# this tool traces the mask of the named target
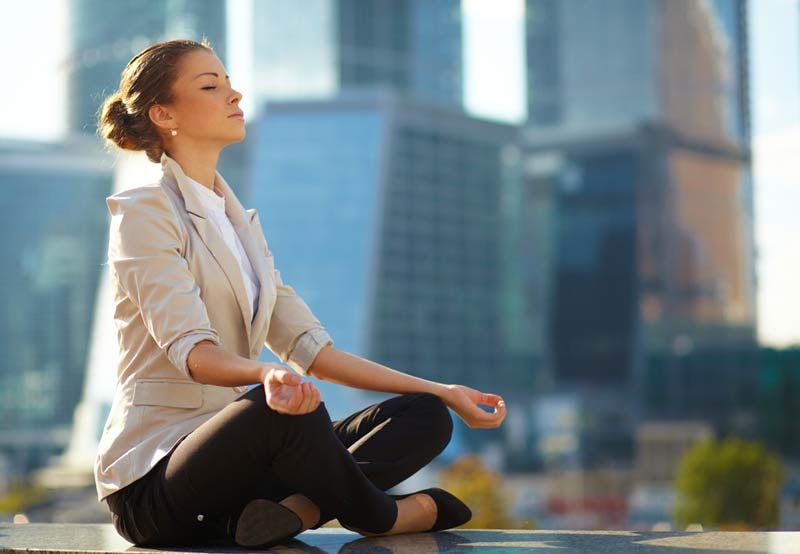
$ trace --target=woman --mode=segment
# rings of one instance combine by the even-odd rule
[[[364,535],[433,531],[461,525],[472,517],[469,508],[445,490],[433,488],[407,495],[390,495],[384,492],[423,468],[445,448],[452,434],[451,408],[471,427],[496,428],[506,416],[502,398],[460,385],[448,385],[417,378],[336,349],[324,328],[291,287],[282,282],[254,209],[245,210],[216,168],[221,149],[246,137],[240,97],[208,42],[173,40],[154,44],[133,57],[122,72],[119,90],[103,102],[98,129],[105,140],[127,150],[144,150],[150,160],[163,166],[160,182],[129,189],[106,198],[111,217],[108,254],[110,272],[115,290],[115,320],[120,350],[117,385],[94,467],[99,500],[106,499],[116,530],[135,545],[186,545],[212,542],[262,548],[283,542],[308,528],[315,529],[336,517],[343,526]],[[333,423],[315,385],[301,375],[354,387],[399,394]],[[300,376],[281,365],[257,360],[264,344]],[[495,406],[491,414],[477,404]]]

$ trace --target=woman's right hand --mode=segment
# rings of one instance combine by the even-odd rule
[[[300,376],[285,368],[278,366],[268,366],[263,379],[266,401],[269,407],[280,413],[292,415],[300,415],[314,411],[320,403],[320,393],[311,381],[303,382]]]

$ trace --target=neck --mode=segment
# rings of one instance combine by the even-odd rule
[[[167,153],[167,155],[176,161],[186,175],[207,188],[216,194],[214,185],[216,184],[216,167],[219,156],[219,150],[206,150],[182,148],[177,148],[173,145]]]

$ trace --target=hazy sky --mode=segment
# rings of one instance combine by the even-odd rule
[[[800,164],[797,160],[800,154],[800,0],[750,0],[750,44],[754,169],[756,192],[756,232],[759,251],[759,332],[763,342],[780,345],[800,342]],[[64,129],[65,93],[63,74],[59,67],[66,53],[65,20],[65,0],[27,0],[23,2],[4,2],[0,19],[0,47],[3,54],[3,85],[0,89],[0,136],[47,140],[58,138]],[[465,105],[474,114],[515,122],[524,117],[525,105],[523,66],[523,0],[462,0],[465,8]],[[247,74],[232,60],[226,68],[245,95],[242,108],[247,112]],[[235,26],[251,0],[230,0],[232,18],[230,25]],[[236,32],[238,44],[230,44],[232,54],[245,53],[247,33]]]

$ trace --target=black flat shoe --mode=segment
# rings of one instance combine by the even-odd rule
[[[416,494],[427,494],[433,499],[437,507],[437,516],[433,526],[428,531],[438,531],[455,527],[462,525],[467,522],[472,518],[472,513],[468,506],[455,496],[445,490],[438,488],[429,488],[423,490],[401,495],[397,495],[391,494],[392,497],[399,500]]]
[[[303,523],[300,517],[291,510],[276,502],[266,499],[253,499],[245,507],[235,520],[235,529],[233,533],[233,539],[237,545],[250,548],[267,548],[289,540],[301,531]]]

